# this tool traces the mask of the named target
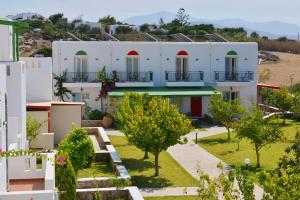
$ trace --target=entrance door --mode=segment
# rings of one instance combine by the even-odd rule
[[[191,97],[191,115],[194,116],[201,116],[202,114],[202,97]]]

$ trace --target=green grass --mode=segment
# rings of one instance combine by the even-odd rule
[[[196,200],[200,199],[196,196],[163,196],[161,197],[146,197],[143,199],[148,200]]]
[[[154,177],[155,170],[154,167],[154,159],[153,155],[149,154],[149,159],[143,160],[144,152],[138,149],[134,146],[127,143],[126,137],[110,136],[111,141],[129,172],[132,177],[132,184],[141,188],[152,188],[171,187],[180,186],[184,187],[191,186],[197,186],[197,180],[195,179],[182,168],[167,152],[162,152],[159,157],[160,175],[159,177]]]
[[[91,167],[86,169],[80,170],[78,172],[77,177],[80,178],[98,177],[111,177],[115,176],[115,174],[113,170],[109,164],[110,163],[104,162],[93,162],[91,165]]]
[[[248,141],[244,139],[240,141],[240,147],[237,151],[238,141],[235,136],[237,135],[233,131],[231,141],[227,140],[227,133],[225,133],[213,136],[202,138],[198,140],[198,144],[205,149],[227,163],[233,165],[244,165],[244,158],[251,158],[251,163],[250,170],[256,171],[257,170],[261,170],[255,168],[256,162],[256,157],[253,145]],[[265,147],[260,152],[260,159],[261,169],[272,169],[276,167],[279,159],[281,157],[285,154],[285,149],[291,145],[294,142],[296,130],[300,130],[300,123],[292,120],[287,120],[285,125],[281,127],[284,133],[284,140],[275,143]],[[281,123],[280,119],[277,123]]]

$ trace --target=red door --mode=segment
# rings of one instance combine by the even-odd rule
[[[191,115],[194,116],[201,116],[202,114],[202,97],[191,97]]]

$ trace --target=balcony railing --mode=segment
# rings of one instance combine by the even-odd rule
[[[68,83],[82,83],[80,82],[90,83],[99,82],[96,77],[97,72],[67,72],[66,74],[66,78],[65,82]]]
[[[248,82],[252,81],[254,77],[254,73],[251,71],[241,71],[232,73],[228,73],[224,71],[215,71],[215,81],[222,82]]]
[[[147,71],[149,72],[118,72],[119,80],[119,82],[152,82],[153,80],[153,72],[151,71]]]
[[[165,78],[167,82],[202,82],[204,77],[204,73],[201,71],[191,71],[183,73],[174,71],[166,71],[165,74]]]

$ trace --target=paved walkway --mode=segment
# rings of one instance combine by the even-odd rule
[[[187,135],[188,142],[182,145],[178,144],[174,146],[169,148],[168,151],[173,158],[188,172],[195,178],[199,180],[198,168],[208,174],[211,178],[215,178],[219,176],[222,171],[216,167],[219,162],[223,163],[225,168],[225,172],[230,170],[230,166],[201,147],[194,142],[195,136],[195,130]],[[222,133],[226,132],[226,129],[223,127],[213,126],[215,127],[206,127],[206,131],[200,131],[197,138],[205,137]],[[261,199],[263,194],[263,190],[255,184],[255,193],[256,199]]]
[[[199,169],[203,171],[208,174],[211,178],[215,178],[219,176],[222,171],[217,168],[218,163],[222,162],[225,168],[225,172],[231,169],[230,166],[201,147],[194,142],[195,136],[195,131],[193,131],[186,136],[189,141],[185,144],[178,144],[168,149],[169,154],[189,173],[195,178],[199,180]],[[173,187],[171,188],[145,188],[140,189],[143,196],[173,196],[184,195],[184,187]],[[203,127],[207,130],[198,132],[198,138],[200,138],[215,135],[226,132],[226,129],[223,127],[216,126],[212,127]],[[256,199],[261,199],[263,194],[263,190],[255,184],[255,193]],[[187,187],[187,195],[197,195],[197,187]],[[122,132],[114,130],[106,130],[109,135],[125,136]]]
[[[141,193],[144,197],[157,196],[173,196],[194,195],[194,196],[198,195],[197,189],[199,188],[197,187],[169,187],[167,188],[139,188],[139,189]]]

